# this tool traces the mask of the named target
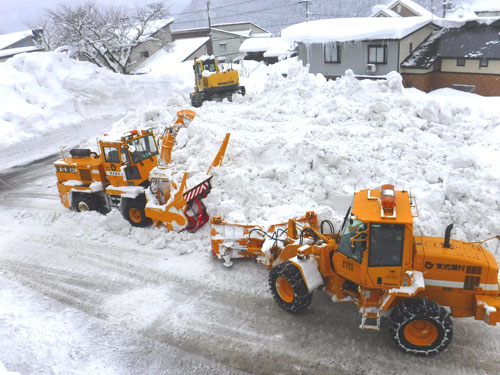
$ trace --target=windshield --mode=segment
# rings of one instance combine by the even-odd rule
[[[359,240],[366,239],[366,233],[360,234],[352,241],[353,237],[354,237],[359,233],[365,231],[367,227],[366,224],[357,219],[350,218],[350,209],[344,222],[343,229],[338,248],[338,251],[347,256],[354,259],[358,262],[361,262],[363,253],[366,247],[366,241],[356,241]]]
[[[153,156],[158,154],[156,146],[154,139],[152,135],[147,135],[147,136],[132,140],[128,142],[129,149],[132,159],[133,163],[135,164]]]
[[[216,68],[214,60],[205,60],[203,64],[203,70],[206,71],[212,72],[216,72]]]

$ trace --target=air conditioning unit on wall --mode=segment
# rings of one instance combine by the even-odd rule
[[[377,66],[374,64],[367,64],[366,67],[366,71],[369,73],[375,73],[377,69]]]

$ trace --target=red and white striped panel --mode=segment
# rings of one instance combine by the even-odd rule
[[[204,182],[185,193],[183,195],[186,202],[188,202],[202,193],[210,187],[210,181],[206,181]]]

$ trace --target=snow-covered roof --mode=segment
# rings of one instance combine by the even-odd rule
[[[198,38],[194,38],[180,39],[173,42],[170,46],[170,50],[168,51],[161,49],[154,54],[138,66],[134,71],[134,73],[139,74],[148,73],[153,70],[159,71],[172,65],[173,64],[178,64],[184,61],[192,54],[206,43],[210,39],[207,37],[202,37]]]
[[[29,37],[33,35],[31,30],[26,30],[24,31],[17,32],[13,33],[5,34],[0,35],[0,50],[5,48],[27,37]]]
[[[41,47],[35,46],[25,46],[27,47],[12,48],[0,50],[0,58],[4,57],[11,56],[22,53],[43,50]]]
[[[431,19],[426,17],[401,17],[397,18],[383,17],[362,17],[358,18],[342,18],[319,20],[292,25],[284,29],[281,36],[290,43],[299,42],[319,43],[333,41],[376,40],[385,39],[401,39],[428,24],[431,23]]]
[[[143,34],[139,39],[139,40],[143,40],[148,38],[155,33],[161,29],[172,23],[173,23],[174,19],[173,18],[169,18],[167,19],[155,20],[150,22],[146,27]],[[130,40],[132,40],[136,38],[137,34],[137,30],[135,29],[131,29],[127,36]]]
[[[467,20],[474,20],[478,18],[478,12],[500,12],[500,1],[496,0],[470,0],[467,2],[465,2],[454,10],[447,13],[446,18],[454,19]]]
[[[278,37],[260,37],[258,38],[250,38],[244,41],[241,45],[239,49],[240,52],[248,53],[249,52],[266,52],[273,48],[274,53],[278,53],[278,56],[286,53],[290,49],[291,45],[287,41],[282,38]]]
[[[499,19],[495,23],[491,24],[475,21],[469,21],[461,27],[456,27],[439,30],[435,32],[410,55],[400,66],[407,68],[430,68],[439,57],[444,58],[466,58],[479,59],[484,58],[496,60],[500,58],[500,41],[499,37],[500,23]]]
[[[380,15],[378,14],[384,14],[389,17],[401,17],[399,14],[389,9],[386,5],[379,4],[372,7],[372,11],[370,17],[376,17]]]
[[[389,10],[397,4],[399,3],[412,11],[418,15],[431,18],[436,16],[434,14],[418,4],[411,0],[393,0],[386,6]]]
[[[216,31],[237,36],[249,37],[251,33],[252,30],[248,29],[249,30],[242,30],[230,31],[222,29],[216,28],[212,28],[212,31]]]

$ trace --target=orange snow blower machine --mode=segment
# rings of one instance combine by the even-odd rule
[[[211,176],[203,175],[195,184],[188,188],[187,172],[179,173],[171,163],[171,155],[179,129],[185,127],[195,118],[196,114],[190,110],[177,111],[177,117],[173,125],[166,126],[161,136],[156,140],[152,129],[132,130],[117,138],[107,136],[97,139],[99,153],[86,149],[72,149],[68,158],[63,152],[62,159],[54,162],[58,183],[58,188],[61,201],[66,207],[78,211],[95,210],[105,214],[113,208],[119,208],[124,218],[134,226],[144,227],[153,222],[157,225],[164,225],[170,230],[184,230],[194,232],[208,221],[206,209],[202,201],[211,190]],[[227,134],[211,167],[221,165],[230,135]],[[176,183],[175,179],[180,173],[182,182]],[[159,154],[157,144],[161,147]]]
[[[452,224],[447,227],[444,238],[417,236],[413,233],[413,214],[417,213],[413,198],[405,191],[396,191],[392,185],[384,185],[379,189],[362,190],[356,193],[339,232],[335,233],[330,221],[323,221],[319,227],[315,213],[308,212],[303,218],[272,226],[266,231],[257,226],[224,223],[219,217],[211,219],[212,253],[229,267],[232,258],[254,258],[270,269],[269,282],[272,296],[284,310],[296,314],[311,305],[313,290],[320,289],[330,294],[335,302],[355,302],[361,315],[361,329],[379,330],[381,317],[388,317],[390,332],[398,347],[411,354],[426,356],[445,351],[452,340],[453,328],[452,318],[472,317],[494,326],[500,319],[500,299],[497,262],[494,256],[481,245],[484,241],[471,243],[450,239]],[[325,233],[325,224],[329,230]]]

